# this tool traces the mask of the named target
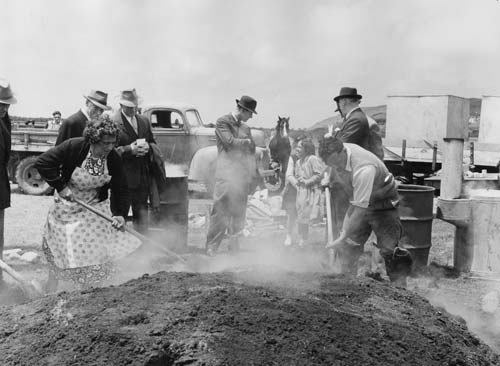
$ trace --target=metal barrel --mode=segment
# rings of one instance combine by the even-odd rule
[[[150,212],[150,230],[155,237],[157,241],[164,243],[167,247],[183,251],[187,248],[188,234],[188,211],[189,207],[188,190],[188,180],[187,176],[180,176],[178,177],[167,177],[167,187],[165,191],[160,194],[160,206],[158,212]]]
[[[414,270],[418,271],[420,269],[427,266],[429,252],[432,242],[431,238],[432,234],[433,208],[434,188],[426,186],[402,184],[398,186],[398,192],[400,199],[399,214],[403,228],[403,235],[400,241],[399,246],[410,251],[414,261]]]

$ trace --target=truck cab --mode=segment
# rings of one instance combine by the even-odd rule
[[[181,167],[182,171],[187,175],[189,169],[189,165],[194,155],[198,150],[208,146],[215,145],[215,128],[205,127],[198,111],[194,106],[180,103],[157,103],[155,104],[144,104],[141,110],[141,114],[147,117],[151,123],[155,139],[161,150],[166,163]]]

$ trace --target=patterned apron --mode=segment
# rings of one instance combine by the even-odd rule
[[[109,278],[112,273],[112,263],[136,250],[142,244],[139,240],[128,233],[114,229],[109,222],[86,209],[75,202],[59,199],[59,194],[55,192],[55,202],[49,211],[44,231],[43,249],[52,270],[58,279],[69,279],[84,284],[96,282]],[[93,175],[83,168],[77,167],[72,174],[69,184],[75,198],[82,200],[108,216],[112,216],[109,199],[98,203],[98,189],[111,181],[111,177],[105,163],[104,174],[98,175]]]

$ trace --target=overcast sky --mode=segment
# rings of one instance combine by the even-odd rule
[[[363,105],[372,106],[386,103],[388,94],[450,94],[466,97],[500,94],[500,1],[494,0],[140,0],[0,0],[3,15],[0,24],[0,76],[9,79],[20,102],[11,109],[10,114],[29,116],[50,116],[54,109],[62,110],[64,117],[75,112],[83,103],[82,94],[94,88],[109,92],[111,104],[115,106],[120,90],[135,87],[144,101],[181,101],[197,105],[206,124],[233,110],[235,98],[247,93],[258,100],[257,112],[250,124],[257,127],[273,127],[278,115],[289,116],[292,127],[305,127],[334,114],[333,98],[342,86],[355,86],[363,97]]]

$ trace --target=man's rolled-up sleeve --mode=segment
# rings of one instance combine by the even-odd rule
[[[376,169],[374,166],[365,166],[354,172],[353,177],[353,199],[350,203],[354,206],[365,208],[369,206],[371,194],[372,194],[374,179],[375,179]]]

